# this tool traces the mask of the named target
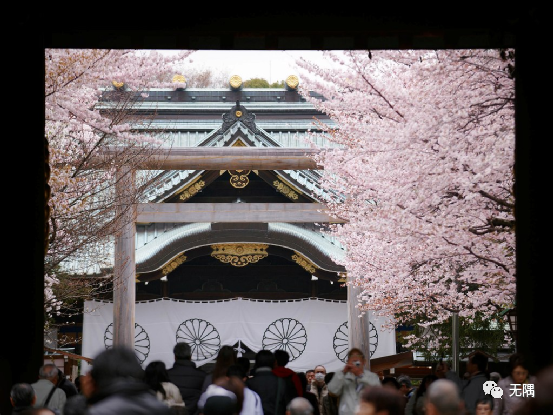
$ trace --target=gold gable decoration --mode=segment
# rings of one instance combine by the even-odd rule
[[[205,186],[205,182],[202,180],[198,180],[194,182],[193,182],[183,189],[180,193],[179,199],[184,200],[186,200],[198,193]]]
[[[315,273],[318,268],[317,266],[298,252],[294,250],[295,254],[291,256],[292,260],[293,260],[299,265],[307,271],[312,274]]]
[[[252,263],[256,263],[260,260],[268,256],[266,250],[270,246],[266,244],[238,243],[235,244],[215,244],[210,246],[213,250],[211,256],[219,260],[220,262],[229,264],[233,266],[242,267]]]
[[[249,178],[247,176],[249,175],[250,171],[251,170],[228,170],[228,171],[231,176],[230,180],[230,184],[234,187],[239,189],[243,188],[247,186],[249,182]]]
[[[161,269],[164,276],[168,274],[174,270],[180,265],[184,262],[186,261],[187,257],[182,253],[181,253],[175,257]]]
[[[246,145],[239,137],[232,145],[232,147],[246,147]]]
[[[301,194],[300,190],[295,189],[293,190],[292,186],[286,184],[278,180],[274,180],[276,181],[273,181],[273,185],[278,191],[282,193],[289,198],[293,200],[297,200],[298,198],[298,193]]]

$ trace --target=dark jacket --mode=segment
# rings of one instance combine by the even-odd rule
[[[476,411],[476,402],[480,399],[484,398],[485,394],[483,386],[488,379],[484,372],[477,372],[467,380],[460,378],[456,372],[450,370],[445,373],[445,377],[457,383],[461,397],[464,400],[466,412],[473,415]]]
[[[322,415],[338,415],[338,398],[329,394],[327,394],[327,395],[323,397],[323,402],[322,409],[323,407]]]
[[[287,400],[289,401],[294,398],[303,396],[303,388],[300,380],[296,372],[288,368],[282,366],[278,366],[273,369],[273,373],[277,376],[282,378],[285,380],[287,387]]]
[[[62,389],[66,394],[66,398],[69,398],[78,394],[78,391],[75,384],[68,379],[64,377],[58,382],[58,388]]]
[[[157,399],[155,395],[144,382],[128,379],[117,379],[104,389],[97,392],[87,401],[86,415],[149,415],[153,414],[160,415],[170,415],[169,407]]]
[[[255,376],[251,377],[246,380],[246,386],[252,390],[258,393],[261,399],[264,415],[284,415],[288,403],[286,400],[286,388],[285,381],[274,374],[269,367],[263,367],[255,369]]]
[[[313,408],[313,415],[321,415],[318,402],[317,397],[314,393],[308,391],[304,391],[303,397],[309,401]]]
[[[28,406],[14,406],[11,413],[12,415],[19,414],[22,412],[28,411],[32,411],[33,410],[33,406],[32,405]]]
[[[172,368],[168,369],[169,380],[176,385],[180,391],[186,407],[190,415],[193,415],[197,413],[197,403],[202,391],[202,387],[207,373],[197,368],[196,367],[195,363],[189,360],[177,359]]]

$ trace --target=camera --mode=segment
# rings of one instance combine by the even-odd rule
[[[355,361],[354,364],[356,367],[360,367],[361,366],[361,362],[359,361]]]

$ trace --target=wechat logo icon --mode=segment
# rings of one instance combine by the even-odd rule
[[[493,381],[486,381],[483,385],[483,390],[486,395],[490,394],[491,390],[498,385]]]
[[[494,398],[500,398],[502,399],[503,392],[502,388],[498,387],[496,383],[493,381],[486,381],[483,385],[483,390],[486,395],[490,394]]]

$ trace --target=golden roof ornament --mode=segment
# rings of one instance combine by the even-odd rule
[[[242,78],[240,76],[236,75],[232,75],[229,80],[229,84],[231,88],[236,90],[241,88],[243,84]]]
[[[293,90],[297,89],[297,88],[299,84],[299,80],[297,76],[295,75],[291,75],[286,78],[285,83],[288,87],[289,89],[293,89]]]
[[[213,250],[211,256],[217,259],[221,262],[230,264],[239,267],[245,266],[249,264],[258,262],[259,260],[268,256],[266,250],[270,246],[265,244],[241,243],[235,243],[233,244],[215,244],[210,246]]]
[[[114,80],[113,79],[112,84],[116,89],[119,89],[123,87],[124,86],[124,82],[119,82]]]
[[[183,90],[186,86],[186,80],[184,76],[182,75],[176,74],[178,75],[173,76],[172,81],[174,85],[176,90]]]
[[[182,75],[178,75],[178,74],[174,76],[173,75],[172,82],[179,83],[186,83],[186,80],[184,76]]]

